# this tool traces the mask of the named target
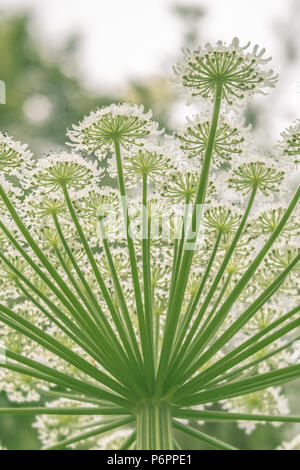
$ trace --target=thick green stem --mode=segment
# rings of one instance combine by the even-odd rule
[[[148,339],[151,355],[154,361],[154,346],[153,319],[152,298],[151,275],[150,245],[150,238],[151,234],[150,229],[150,220],[148,208],[148,187],[147,174],[143,174],[142,218],[142,247],[143,269],[143,277],[144,299],[145,321]]]
[[[159,402],[157,403],[149,401],[149,402],[141,404],[137,412],[136,430],[137,432],[137,450],[173,450],[173,445],[170,408],[168,403],[164,402]]]
[[[186,332],[191,321],[196,308],[206,283],[217,252],[222,235],[222,232],[219,232],[216,239],[215,244],[208,263],[204,274],[202,278],[195,296],[191,301],[183,318],[179,326],[174,348],[173,355],[170,365],[170,370],[176,363],[177,355],[185,345],[185,349],[187,349],[189,343],[187,342],[183,343]],[[195,330],[195,324],[193,324],[189,334],[192,339],[193,336],[197,328]],[[184,351],[181,352],[184,353]]]
[[[172,281],[170,286],[169,307],[171,304],[173,299],[174,291],[175,293],[174,287],[174,283],[176,283],[181,264],[182,255],[184,247],[185,238],[186,232],[186,226],[188,218],[189,205],[190,201],[190,197],[188,195],[185,200],[185,207],[184,214],[182,220],[182,226],[181,237],[179,242],[179,244],[177,240],[176,259],[174,256],[174,264],[172,272]]]
[[[154,364],[149,341],[147,333],[144,312],[141,290],[139,280],[139,276],[137,264],[134,244],[130,230],[130,219],[128,211],[127,198],[122,165],[119,141],[116,139],[114,142],[119,187],[122,205],[123,214],[125,226],[128,251],[129,255],[132,279],[135,297],[136,305],[142,349],[149,391],[151,391],[152,385],[154,378]]]
[[[222,96],[222,82],[219,82],[216,87],[214,107],[211,122],[205,154],[200,176],[197,193],[195,200],[189,232],[187,238],[187,244],[185,247],[178,276],[174,283],[174,296],[168,312],[159,366],[157,374],[156,389],[156,396],[161,395],[172,348],[176,330],[188,279],[194,252],[194,249],[190,248],[195,246],[200,223],[199,216],[199,206],[203,205],[205,200],[210,168],[218,122]]]

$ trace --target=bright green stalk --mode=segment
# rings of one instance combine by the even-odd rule
[[[181,266],[176,283],[174,286],[175,292],[167,317],[157,377],[155,392],[157,397],[161,394],[172,349],[175,333],[181,309],[185,291],[193,256],[193,250],[185,248],[182,258]],[[210,165],[212,157],[220,110],[222,95],[222,82],[218,82],[216,86],[215,99],[212,117],[205,154],[200,176],[197,193],[194,206],[189,234],[187,238],[188,243],[192,243],[196,241],[200,221],[198,220],[198,207],[205,202],[206,191],[209,178]]]
[[[220,347],[228,342],[249,320],[264,304],[278,289],[284,281],[289,273],[300,260],[300,253],[290,264],[278,277],[256,300],[224,333],[201,357],[197,363],[197,367],[202,365],[216,352],[216,348],[220,349]]]
[[[85,407],[75,407],[71,408],[63,407],[21,407],[17,408],[11,407],[9,408],[0,408],[0,415],[15,415],[19,416],[28,415],[78,415],[82,416],[97,415],[132,415],[129,411],[124,408],[107,408]]]
[[[4,255],[0,251],[0,257],[7,265],[18,277],[29,288],[47,305],[54,314],[54,317],[45,310],[29,293],[21,284],[20,281],[16,281],[18,285],[24,293],[34,304],[38,306],[48,318],[60,327],[61,323],[56,318],[60,318],[64,325],[68,326],[69,330],[65,328],[66,334],[77,344],[97,361],[99,361],[97,354],[99,354],[97,343],[92,342],[89,336],[83,335],[82,330],[79,328],[52,302],[24,276],[21,272],[16,269]]]
[[[237,450],[236,448],[218,439],[212,437],[204,433],[197,429],[191,427],[179,422],[180,421],[173,420],[173,426],[184,433],[189,435],[205,443],[210,445],[215,448],[222,450]]]
[[[136,440],[136,431],[133,431],[129,437],[128,437],[124,443],[120,448],[120,450],[128,450]]]
[[[249,373],[251,368],[277,354],[290,347],[294,342],[299,341],[300,337],[300,335],[292,340],[280,347],[273,350],[269,353],[257,359],[250,362],[245,365],[235,369],[230,373],[230,372],[221,376],[214,380],[209,382],[210,387],[214,385],[229,379],[238,375],[239,375],[246,370],[248,370],[248,375]]]
[[[154,343],[153,320],[152,297],[151,274],[150,244],[151,231],[148,204],[148,184],[147,173],[143,174],[142,191],[142,251],[143,277],[144,299],[145,324],[152,361],[154,363]]]
[[[204,273],[195,296],[192,300],[190,305],[188,306],[187,311],[184,315],[182,321],[179,326],[178,331],[177,338],[175,341],[175,345],[172,357],[169,368],[170,372],[176,363],[177,357],[179,353],[183,355],[188,346],[188,341],[184,342],[184,338],[186,334],[187,329],[191,321],[196,308],[203,290],[208,279],[210,271],[217,253],[222,234],[219,231],[210,257]],[[195,333],[196,329],[196,323],[194,323],[188,335],[192,338]]]
[[[105,229],[102,218],[99,217],[99,225],[101,233],[104,249],[108,263],[115,287],[117,296],[123,313],[126,326],[132,346],[128,342],[126,336],[123,341],[124,347],[125,347],[124,340],[127,345],[129,349],[131,358],[132,358],[131,349],[133,349],[137,357],[132,360],[134,361],[138,360],[137,367],[141,369],[143,367],[142,360],[138,344],[135,335],[129,313],[124,296],[120,282],[116,271],[114,263],[107,240],[106,236]],[[124,336],[123,331],[126,332],[126,329],[122,326],[119,332],[122,338]]]
[[[14,208],[1,185],[0,188],[0,194],[8,210],[17,226],[25,239],[29,245],[53,279],[55,280],[57,284],[61,289],[68,297],[70,301],[78,311],[85,314],[86,316],[86,312],[76,297],[68,286],[59,275],[56,270],[48,260],[36,243],[33,238],[28,231],[20,218],[16,212]],[[14,241],[13,237],[7,235],[8,230],[3,230],[3,224],[1,223],[0,227],[20,252],[25,258],[28,263],[39,273],[42,272],[35,264],[27,254],[26,258],[24,255],[25,251],[20,249],[21,247],[16,243]],[[48,279],[47,277],[39,275],[42,277],[43,280]]]
[[[6,363],[0,363],[0,368],[2,368],[10,370],[46,381],[46,382],[69,388],[78,392],[82,393],[114,403],[122,407],[128,407],[131,405],[128,401],[121,397],[105,390],[86,381],[85,382],[63,373],[25,357],[8,350],[6,350],[6,356],[29,367],[20,366],[14,363],[4,362]]]
[[[79,356],[63,345],[39,328],[30,323],[21,316],[17,314],[0,304],[0,316],[1,321],[28,337],[62,359],[76,367],[84,373],[97,380],[116,391],[130,398],[130,395],[127,389],[120,385],[104,373],[100,371],[94,366]],[[115,372],[116,365],[112,370]]]
[[[137,412],[137,422],[136,426],[137,430],[137,450],[172,450],[172,440],[171,417],[169,404],[164,402],[159,403],[151,402],[146,402],[141,404]]]
[[[257,352],[261,350],[278,339],[300,326],[300,319],[297,319],[267,337],[254,345],[245,349],[242,353],[235,355],[231,360],[226,360],[226,356],[219,361],[218,361],[206,370],[194,378],[187,384],[184,387],[185,392],[189,394],[206,386],[211,380],[237,365],[241,363],[246,359],[247,359]]]
[[[211,310],[208,314],[202,326],[202,329],[206,329],[205,328],[213,316],[218,307],[226,292],[226,290],[229,284],[232,277],[232,273],[229,273],[226,278],[224,283],[218,296]]]
[[[169,307],[171,305],[173,296],[174,294],[174,282],[176,283],[181,264],[182,256],[183,251],[184,247],[186,231],[186,226],[188,218],[188,214],[190,199],[191,198],[187,196],[185,200],[185,208],[182,223],[182,228],[180,242],[177,241],[178,246],[177,247],[176,254],[176,258],[174,258],[174,265],[172,273],[172,279],[170,287],[169,303]]]
[[[100,307],[98,302],[95,296],[85,278],[73,255],[71,250],[63,234],[57,215],[54,212],[53,216],[53,220],[55,224],[57,232],[65,250],[78,276],[80,280],[91,300],[94,306],[94,310],[96,307],[96,311],[98,311]],[[123,328],[119,327],[118,331],[122,339]],[[125,351],[129,351],[130,353],[130,348],[127,348],[128,344],[126,343]]]
[[[155,370],[157,370],[159,357],[159,345],[160,327],[160,316],[159,314],[155,314],[155,316],[154,323],[155,321],[154,336],[155,339],[154,344],[154,350],[155,366]]]
[[[148,381],[149,392],[151,390],[154,374],[154,366],[153,357],[151,351],[151,345],[148,338],[144,313],[141,291],[140,287],[138,269],[136,259],[135,249],[131,233],[130,232],[130,220],[128,212],[126,189],[125,186],[119,141],[115,139],[114,144],[117,167],[119,188],[122,201],[122,207],[126,232],[127,245],[129,254],[130,264],[137,311],[139,326],[139,330],[141,338],[141,342],[146,373],[146,377]]]
[[[81,395],[75,394],[71,392],[62,391],[46,390],[36,387],[36,391],[41,395],[46,397],[57,398],[68,398],[66,399],[98,405],[98,407],[103,408],[103,407],[107,408],[111,408],[116,405],[114,405],[103,400],[98,400],[94,398]]]
[[[119,315],[114,306],[106,287],[96,262],[92,252],[86,239],[81,227],[80,223],[74,210],[73,205],[71,200],[66,185],[62,188],[63,190],[64,196],[71,216],[75,226],[88,258],[101,291],[104,298],[114,321],[118,328],[123,329],[119,323]],[[104,324],[117,345],[118,342],[116,336],[107,319],[103,311],[99,307],[99,315]],[[118,350],[122,355],[122,351]]]

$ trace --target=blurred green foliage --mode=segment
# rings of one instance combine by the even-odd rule
[[[29,142],[32,149],[38,151],[47,151],[65,143],[65,128],[80,120],[82,116],[98,106],[109,104],[115,100],[110,96],[95,96],[84,89],[77,78],[73,74],[72,58],[76,48],[77,42],[75,37],[71,38],[57,51],[51,51],[50,57],[42,51],[37,40],[30,33],[30,16],[23,14],[19,16],[2,16],[0,23],[0,48],[1,52],[0,61],[0,77],[6,84],[6,105],[1,105],[0,124],[0,130],[7,131],[17,139],[25,142]],[[69,65],[68,76],[64,71],[67,63]]]

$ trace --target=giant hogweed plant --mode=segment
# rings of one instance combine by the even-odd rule
[[[54,153],[35,161],[27,148],[2,133],[0,148],[0,245],[0,311],[2,354],[0,367],[1,387],[18,407],[0,408],[0,414],[36,415],[35,426],[45,449],[81,448],[98,449],[178,449],[177,430],[198,439],[210,448],[234,449],[233,445],[203,432],[195,423],[212,422],[234,422],[248,434],[260,424],[299,423],[300,416],[291,415],[282,385],[300,377],[299,349],[299,207],[300,187],[290,177],[300,159],[300,126],[297,122],[286,130],[272,153],[263,155],[252,146],[251,133],[240,117],[240,105],[257,93],[263,93],[276,84],[277,75],[265,70],[268,60],[256,45],[251,51],[234,39],[228,47],[223,42],[186,52],[183,61],[175,69],[177,82],[193,96],[206,102],[206,112],[198,115],[172,136],[166,136],[143,108],[126,104],[112,105],[93,112],[68,132],[70,152]],[[41,400],[44,406],[32,406],[32,402]],[[290,446],[300,446],[296,437]]]

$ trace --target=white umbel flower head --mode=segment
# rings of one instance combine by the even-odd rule
[[[296,165],[300,163],[300,120],[298,120],[286,129],[281,133],[282,140],[280,142],[278,146],[284,155],[292,159]]]
[[[97,167],[97,162],[90,162],[75,153],[63,152],[59,154],[53,153],[44,158],[39,160],[33,168],[26,173],[27,183],[27,187],[35,187],[44,188],[44,192],[52,192],[57,190],[64,186],[78,190],[82,189],[89,185],[91,186],[100,182],[101,176],[104,170]]]
[[[68,131],[68,136],[71,140],[71,144],[77,151],[96,152],[97,156],[103,157],[108,149],[112,148],[113,142],[117,140],[119,144],[128,150],[134,145],[143,145],[144,139],[148,136],[153,136],[162,133],[158,129],[158,123],[151,120],[152,116],[152,112],[144,113],[144,106],[124,104],[115,104],[96,110],[85,117],[79,125],[73,125],[73,130]]]
[[[249,128],[238,128],[238,126],[234,126],[225,118],[221,116],[219,123],[214,143],[213,160],[213,165],[217,167],[223,163],[231,160],[242,153],[244,149],[246,134]],[[210,125],[210,120],[208,116],[204,116],[196,115],[193,120],[189,120],[184,128],[180,129],[175,133],[175,137],[180,141],[180,147],[186,154],[190,158],[196,157],[202,161],[207,144]]]
[[[22,144],[11,137],[0,132],[0,172],[9,173],[10,175],[14,174],[18,176],[20,167],[25,165],[30,162],[32,157],[32,153],[28,149],[26,144]]]
[[[175,72],[181,85],[189,90],[193,97],[199,95],[205,99],[213,99],[217,85],[221,83],[223,96],[229,104],[251,97],[254,93],[264,93],[264,89],[274,87],[277,81],[277,77],[272,70],[264,70],[265,65],[272,58],[264,58],[265,49],[259,50],[256,44],[252,51],[246,51],[251,43],[241,46],[238,39],[234,38],[229,46],[219,40],[215,47],[208,43],[204,47],[200,47],[194,51],[185,50],[184,62],[175,68]]]
[[[146,177],[153,181],[161,181],[166,178],[170,169],[174,168],[175,164],[172,150],[165,145],[161,145],[154,143],[148,143],[147,145],[125,155],[124,162],[124,169],[126,177],[134,184]]]
[[[278,192],[280,183],[283,181],[285,174],[280,164],[275,160],[263,155],[250,154],[245,157],[246,162],[241,165],[237,164],[233,164],[231,176],[228,180],[230,187],[245,194],[249,192],[252,188],[256,186],[258,190],[262,192],[266,196],[273,192]]]

